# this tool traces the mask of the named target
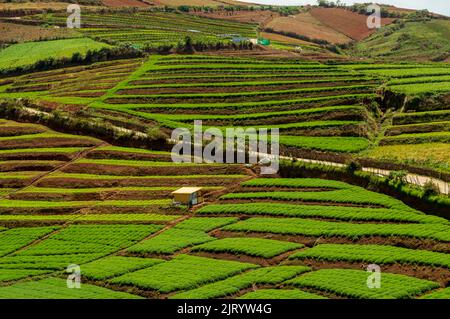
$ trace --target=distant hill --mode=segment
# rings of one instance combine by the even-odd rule
[[[156,5],[176,6],[180,6],[184,5],[187,6],[203,6],[216,7],[220,6],[239,5],[245,6],[247,4],[236,1],[230,0],[148,0],[150,1],[144,0],[147,2],[153,3]]]
[[[45,3],[37,1],[21,3],[0,3],[0,11],[3,10],[3,16],[11,16],[12,9],[14,16],[30,14],[37,10],[46,10],[50,9],[64,11],[69,1],[93,7],[139,7],[144,10],[148,8],[169,6],[194,15],[216,19],[255,24],[259,25],[260,35],[274,41],[272,48],[279,50],[287,49],[296,51],[299,45],[303,53],[308,50],[319,51],[321,55],[326,52],[356,59],[368,59],[398,61],[410,60],[423,61],[448,61],[450,49],[450,18],[426,11],[398,8],[386,5],[382,6],[382,26],[379,30],[367,28],[366,5],[360,4],[350,7],[336,7],[327,2],[325,6],[300,6],[296,7],[266,6],[232,0],[68,0]],[[90,10],[85,6],[84,11]]]
[[[400,22],[383,28],[368,38],[356,44],[352,52],[354,54],[363,57],[383,59],[427,61],[448,61],[450,49],[450,20],[438,19],[430,19],[426,21],[412,21]]]

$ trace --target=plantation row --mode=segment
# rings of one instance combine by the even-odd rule
[[[349,67],[371,76],[381,76],[385,78],[385,89],[394,93],[397,97],[399,104],[393,107],[398,108],[392,118],[392,124],[387,120],[384,136],[380,139],[377,147],[366,151],[361,155],[386,163],[394,163],[398,165],[407,165],[415,167],[425,167],[432,170],[437,174],[448,173],[450,164],[448,155],[450,148],[448,135],[450,130],[448,111],[448,93],[450,89],[450,83],[449,79],[450,71],[447,64],[413,64],[391,65],[357,66]]]
[[[204,55],[153,56],[142,65],[140,59],[98,63],[88,66],[49,71],[4,80],[0,95],[7,97],[27,96],[52,104],[56,103],[72,108],[76,102],[77,108],[86,109],[105,121],[128,128],[143,130],[149,122],[156,122],[168,129],[183,127],[192,128],[193,121],[197,119],[203,120],[204,130],[211,126],[225,128],[234,126],[251,127],[280,128],[281,144],[288,148],[310,149],[329,152],[357,153],[371,148],[374,137],[370,114],[363,104],[376,96],[375,91],[383,81],[387,81],[388,89],[392,85],[415,85],[423,83],[444,83],[449,69],[442,64],[430,65],[407,64],[397,65],[379,65],[375,68],[365,64],[341,65],[329,65],[307,62],[265,60],[248,58],[233,58]],[[369,152],[369,156],[379,156],[377,152],[386,152],[391,145],[438,143],[448,143],[448,126],[445,110],[404,113],[394,115],[392,128],[388,128],[378,147]],[[395,156],[398,152],[390,153],[385,156]],[[418,124],[412,127],[405,124]]]
[[[177,219],[178,215],[163,215],[161,209],[170,206],[170,193],[180,187],[195,184],[206,187],[206,191],[220,190],[221,186],[237,182],[247,177],[247,172],[240,166],[234,165],[204,164],[200,165],[188,164],[176,164],[171,161],[170,153],[108,146],[96,139],[53,132],[40,125],[24,125],[11,121],[1,121],[0,127],[2,146],[0,150],[0,211],[8,215],[0,215],[0,219],[3,224],[13,223],[18,221],[30,223],[42,222],[57,223],[64,221],[78,222],[91,222],[100,221],[112,223],[117,222],[150,222],[165,223]],[[65,215],[61,213],[76,212],[82,209],[90,209],[93,213],[87,216]],[[126,215],[114,214],[133,207],[136,214]],[[107,210],[111,215],[104,215],[93,212]],[[147,212],[149,215],[139,215],[140,212]],[[40,215],[27,215],[34,212]],[[132,157],[136,160],[123,159]],[[55,214],[44,215],[50,212]]]
[[[88,12],[83,15],[83,27],[80,31],[86,36],[103,41],[116,44],[125,43],[131,43],[135,45],[157,48],[163,46],[173,46],[184,42],[186,36],[190,36],[194,42],[199,42],[212,44],[221,43],[229,43],[234,36],[239,36],[256,38],[256,25],[230,21],[210,19],[187,14],[177,13],[144,12],[130,13],[98,14],[94,12]],[[67,17],[62,14],[49,14],[45,15],[36,15],[23,18],[26,21],[40,21],[38,22],[58,25],[65,25]]]
[[[384,273],[383,289],[375,291],[365,288],[366,271],[345,269],[320,270],[314,263],[338,260],[353,264],[370,262],[385,265],[420,265],[445,269],[450,267],[448,246],[450,229],[446,219],[426,215],[393,198],[338,181],[315,179],[249,178],[246,170],[237,165],[206,164],[196,165],[171,163],[169,153],[110,146],[94,139],[78,137],[84,144],[66,144],[74,136],[53,132],[39,125],[22,126],[12,121],[0,121],[6,145],[0,152],[0,181],[3,191],[0,206],[0,241],[0,298],[138,298],[142,296],[160,298],[218,298],[228,296],[243,298],[262,298],[273,291],[271,298],[322,298],[335,296],[359,298],[407,298],[445,296],[442,281],[436,277],[416,278],[399,273]],[[223,191],[222,185],[234,186],[236,192],[223,195],[213,204],[208,204],[194,212],[170,207],[169,193],[183,185],[206,186],[206,192]],[[64,268],[71,264],[80,265],[82,276],[91,283],[81,283],[88,291],[86,295],[63,290]],[[407,249],[388,244],[396,240],[406,244],[411,239],[426,243],[416,250],[410,242]],[[20,170],[37,167],[41,169],[44,164],[52,166],[52,172]],[[383,238],[384,244],[362,244],[372,238]],[[317,245],[310,243],[320,237],[332,241]],[[347,244],[333,242],[336,238],[347,239]],[[254,199],[271,201],[266,203],[248,202]],[[132,287],[133,294],[122,292]],[[50,161],[56,155],[59,161]]]
[[[313,63],[274,63],[268,61],[245,59],[230,59],[215,57],[192,56],[188,57],[177,56],[173,57],[151,57],[148,62],[125,82],[115,88],[114,92],[91,104],[94,108],[106,108],[112,111],[118,111],[158,122],[169,128],[190,127],[193,119],[206,120],[205,129],[210,125],[223,127],[241,125],[245,126],[278,127],[282,134],[281,143],[288,146],[308,148],[339,152],[357,152],[367,147],[364,109],[357,105],[363,98],[372,96],[377,79],[333,66],[329,66]],[[279,80],[266,81],[273,75],[278,77],[283,74],[300,79],[295,81]],[[198,83],[189,83],[185,81],[198,73],[202,75],[196,77]],[[315,122],[302,122],[315,111]],[[218,77],[217,73],[222,74],[218,82],[211,85],[210,80]],[[255,76],[264,77],[264,81],[254,81],[251,77]],[[275,123],[271,123],[275,116],[284,116]],[[330,139],[321,137],[338,135]]]

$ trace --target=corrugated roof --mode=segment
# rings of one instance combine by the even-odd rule
[[[174,194],[189,194],[197,192],[201,190],[203,188],[201,187],[183,187],[171,193]]]

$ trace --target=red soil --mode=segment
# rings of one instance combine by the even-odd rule
[[[150,4],[136,0],[103,0],[103,2],[106,6],[111,7],[146,7],[150,5]]]
[[[359,41],[369,36],[377,30],[367,28],[367,16],[356,13],[349,10],[338,8],[314,8],[309,12],[312,16],[325,25],[341,33],[354,40]],[[396,19],[388,18],[381,18],[381,25],[386,25],[391,23]]]
[[[309,12],[305,12],[292,16],[276,18],[265,26],[276,31],[289,32],[305,36],[312,39],[324,40],[333,43],[341,44],[350,42],[352,40],[342,33],[329,26],[317,19]]]
[[[232,11],[234,12],[222,10],[224,11],[206,12],[192,12],[192,14],[199,16],[211,18],[221,19],[247,23],[257,23],[263,25],[267,24],[269,22],[274,18],[279,16],[279,14],[275,12],[269,11]]]

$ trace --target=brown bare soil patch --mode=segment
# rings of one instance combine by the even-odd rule
[[[0,3],[0,10],[10,10],[31,9],[44,9],[61,10],[65,10],[67,7],[67,3],[59,2],[17,2],[15,3]]]
[[[104,165],[84,163],[75,163],[62,169],[63,172],[68,173],[96,174],[105,175],[134,176],[167,175],[187,175],[198,174],[202,175],[233,174],[244,174],[245,172],[241,166],[233,165],[194,165],[190,166],[174,165],[168,162],[168,166],[158,166],[148,167],[144,166],[140,167],[136,166],[114,165]]]
[[[275,18],[280,16],[278,13],[267,10],[245,11],[246,10],[238,11],[231,11],[219,10],[221,11],[207,12],[192,12],[193,15],[204,17],[224,20],[228,20],[247,23],[257,24],[264,25],[268,23]]]
[[[1,221],[0,222],[0,226],[7,227],[7,228],[26,227],[41,227],[45,226],[64,225],[67,221],[47,220],[3,220]]]
[[[88,153],[86,157],[92,159],[113,159],[136,160],[141,160],[146,161],[144,160],[157,161],[171,161],[171,157],[169,153],[168,155],[162,154],[150,154],[142,153],[124,152],[118,151],[96,150],[91,151],[93,152]]]
[[[134,207],[130,206],[126,207],[90,207],[84,208],[79,211],[80,214],[112,214],[110,213],[119,214],[148,214],[155,213],[169,215],[179,215],[185,213],[179,209],[173,206],[163,206],[151,205],[149,206],[140,206]]]
[[[99,201],[107,199],[110,200],[146,200],[166,198],[170,195],[171,191],[142,191],[120,190],[103,190],[98,192],[80,193],[64,193],[63,191],[60,193],[55,193],[23,192],[13,193],[9,195],[9,199],[24,200],[58,201]]]
[[[94,146],[99,144],[94,140],[85,139],[69,138],[63,138],[56,137],[52,138],[40,138],[18,139],[2,141],[2,144],[0,145],[0,149],[17,149],[24,148],[61,147],[89,147]]]
[[[238,5],[245,6],[246,4],[247,3],[231,0],[152,0],[150,1],[156,5],[168,6],[175,7],[183,5],[196,6],[205,6],[214,7],[232,5]]]
[[[62,94],[60,93],[52,94],[53,96],[66,97],[82,97],[89,98],[100,97],[104,95],[105,93],[104,91],[100,91],[98,92],[70,92]]]
[[[26,86],[14,86],[6,89],[6,92],[10,93],[13,92],[32,92],[43,91],[51,89],[51,84],[38,84],[40,85]]]
[[[55,161],[51,163],[38,163],[31,161],[19,161],[15,162],[12,162],[0,163],[0,172],[26,171],[49,171],[55,168],[63,163],[64,162],[59,162]]]
[[[1,154],[0,152],[0,161],[11,160],[46,160],[65,161],[69,161],[74,155],[75,154],[59,153],[52,153],[44,152],[40,153],[38,152],[26,153],[16,152],[18,153],[5,154]]]
[[[77,188],[113,187],[142,186],[170,186],[177,187],[197,185],[206,186],[225,186],[234,184],[242,180],[238,178],[220,178],[212,176],[208,178],[204,177],[194,178],[177,178],[174,175],[174,178],[135,178],[131,177],[126,179],[117,179],[97,180],[74,178],[60,178],[48,177],[37,182],[36,186],[41,187],[52,187]],[[14,188],[14,186],[1,186],[7,188],[9,187]],[[0,180],[0,185],[2,185],[2,180]]]
[[[308,12],[298,14],[293,17],[278,17],[266,25],[267,28],[270,28],[276,31],[289,32],[309,37],[311,39],[325,40],[331,43],[341,44],[350,42],[351,38],[326,25],[317,19]]]
[[[55,39],[68,38],[76,36],[76,34],[73,30],[65,28],[52,28],[50,27],[46,28],[37,26],[27,25],[23,25],[15,23],[0,22],[0,42],[7,43],[12,43],[30,41],[42,40],[46,39],[48,40]],[[1,3],[0,8],[5,4]]]
[[[76,212],[81,208],[79,207],[66,207],[44,208],[32,208],[16,207],[6,208],[2,207],[1,209],[0,207],[0,214],[47,214],[51,215],[60,214],[71,214]]]
[[[352,11],[340,8],[314,8],[310,10],[311,15],[323,24],[341,33],[354,40],[359,41],[369,36],[377,30],[367,28],[367,16],[353,12]],[[381,18],[381,25],[386,25],[391,23],[396,19],[388,18]]]
[[[20,125],[1,125],[0,128],[0,136],[6,137],[7,136],[14,136],[31,134],[42,133],[46,131],[47,131],[47,129],[41,126],[35,125],[30,125],[22,124]]]
[[[145,7],[149,6],[149,4],[141,1],[135,0],[102,0],[103,4],[109,7]]]
[[[1,178],[0,176],[0,188],[21,188],[26,186],[31,181],[32,177],[31,177],[28,179],[21,179],[5,178]]]

